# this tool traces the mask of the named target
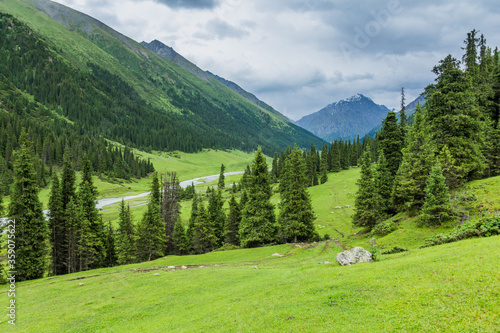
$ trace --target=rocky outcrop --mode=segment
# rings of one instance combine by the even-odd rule
[[[373,262],[372,254],[368,251],[360,247],[355,247],[350,250],[342,252],[337,254],[336,259],[342,266],[351,265],[363,262]]]

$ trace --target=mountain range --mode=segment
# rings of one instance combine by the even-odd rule
[[[361,94],[357,94],[345,99],[335,102],[312,114],[305,116],[296,122],[300,126],[329,142],[339,139],[354,139],[358,136],[373,135],[380,130],[382,121],[390,110],[386,106],[377,104],[367,97]],[[416,100],[410,103],[407,107],[407,116],[412,115],[416,107],[417,103],[425,104],[425,99],[420,95]]]
[[[271,154],[295,142],[300,146],[307,147],[313,141],[319,146],[323,140],[293,123],[289,119],[237,85],[209,72],[203,71],[167,46],[157,41],[141,44],[114,30],[98,20],[63,5],[47,0],[10,0],[0,2],[0,12],[13,16],[5,27],[8,38],[19,40],[23,54],[12,48],[3,50],[6,59],[12,58],[20,64],[29,63],[23,70],[23,65],[6,67],[2,74],[14,90],[22,91],[25,97],[48,108],[52,117],[66,120],[70,125],[92,134],[133,147],[145,150],[179,150],[191,152],[206,148],[253,150],[260,145],[266,153]],[[27,76],[26,72],[36,68],[43,72],[37,73],[37,80],[26,85],[20,81]],[[57,85],[56,80],[73,84]],[[48,80],[44,86],[41,78]],[[78,91],[77,98],[71,97]]]

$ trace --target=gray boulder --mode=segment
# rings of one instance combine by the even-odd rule
[[[360,247],[355,247],[351,249],[337,254],[336,258],[337,262],[343,266],[355,264],[363,262],[373,262],[372,254],[368,251]]]

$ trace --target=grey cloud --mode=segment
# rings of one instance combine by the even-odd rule
[[[203,39],[217,39],[236,38],[240,38],[248,35],[249,33],[248,31],[231,25],[224,21],[218,18],[209,21],[205,26],[205,30],[194,34],[195,37]]]
[[[163,4],[173,9],[213,9],[219,6],[219,0],[156,0],[156,2]]]

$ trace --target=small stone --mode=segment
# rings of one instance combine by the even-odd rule
[[[331,263],[329,261],[325,261],[324,264],[327,265]]]
[[[258,269],[258,267],[256,266],[252,266],[253,269]]]
[[[183,266],[180,268],[184,269],[187,269],[187,266]]]
[[[277,253],[272,254],[273,257],[283,257],[284,255]]]
[[[364,262],[373,262],[372,254],[368,251],[360,247],[355,247],[350,250],[342,252],[337,254],[336,259],[342,266],[350,265],[359,263]]]
[[[168,269],[175,269],[176,266],[168,266]]]
[[[79,283],[79,286],[84,286],[84,284],[83,283]]]
[[[157,276],[161,275],[158,273],[153,274],[156,276]]]

